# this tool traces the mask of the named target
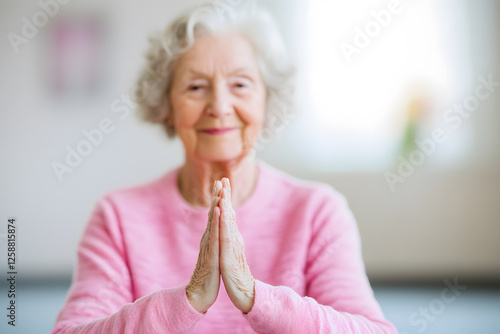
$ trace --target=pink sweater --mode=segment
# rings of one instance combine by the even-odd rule
[[[235,210],[237,225],[245,243],[246,258],[255,281],[255,302],[251,311],[246,315],[234,306],[226,293],[222,280],[217,300],[206,313],[199,313],[188,302],[185,291],[197,261],[200,241],[207,224],[208,208],[193,207],[182,197],[177,187],[178,167],[156,180],[144,185],[113,191],[99,200],[87,224],[78,247],[78,261],[71,286],[64,305],[59,313],[52,333],[266,333],[397,333],[395,327],[386,320],[374,296],[365,272],[357,225],[344,197],[327,184],[299,180],[259,160],[259,175],[256,187],[250,197]]]

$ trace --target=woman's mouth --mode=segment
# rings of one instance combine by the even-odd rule
[[[224,134],[231,131],[235,129],[236,128],[209,128],[211,129],[206,129],[202,130],[202,132],[213,135],[217,135]]]

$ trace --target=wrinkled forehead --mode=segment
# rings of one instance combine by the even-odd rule
[[[256,74],[258,73],[258,67],[256,53],[255,49],[247,37],[241,34],[232,33],[230,34],[206,35],[200,35],[196,37],[193,46],[177,60],[176,69],[179,75],[183,75],[194,72],[203,73],[208,76],[219,75],[228,75],[237,70],[245,69],[245,71]]]

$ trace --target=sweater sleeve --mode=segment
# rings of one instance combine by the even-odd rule
[[[119,221],[111,201],[105,196],[97,204],[86,226],[82,237],[78,245],[77,262],[72,284],[69,290],[63,307],[60,311],[51,334],[83,333],[190,333],[194,331],[198,322],[205,316],[206,312],[202,314],[193,308],[189,302],[185,291],[186,285],[162,289],[150,294],[134,300],[133,289],[133,283],[127,263],[126,251]]]
[[[312,223],[312,232],[307,262],[304,271],[306,283],[306,296],[302,297],[288,286],[273,286],[258,280],[255,281],[255,298],[253,308],[247,314],[242,313],[255,331],[261,333],[398,333],[393,324],[386,320],[379,305],[374,296],[366,274],[362,258],[360,237],[356,222],[343,196],[329,188],[328,194],[322,202]]]

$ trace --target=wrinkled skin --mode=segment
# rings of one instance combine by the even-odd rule
[[[260,70],[255,45],[243,34],[229,33],[197,35],[191,48],[176,60],[170,88],[167,93],[169,111],[166,123],[174,129],[184,145],[186,160],[179,173],[178,182],[179,190],[188,203],[209,207],[207,227],[201,239],[198,260],[193,274],[186,288],[186,294],[191,305],[203,314],[213,305],[219,292],[221,276],[228,295],[236,307],[247,314],[254,304],[254,280],[246,263],[243,241],[236,225],[236,219],[233,207],[238,207],[250,194],[257,177],[256,162],[245,158],[249,153],[263,127],[267,103],[267,88]],[[221,134],[214,134],[207,130],[213,128],[228,128],[232,130]],[[215,180],[215,188],[211,190],[210,186]]]
[[[243,239],[237,228],[235,213],[231,201],[231,190],[229,179],[223,177],[222,181],[216,181],[212,193],[212,198],[207,227],[201,239],[199,257],[195,270],[187,287],[186,292],[189,301],[194,308],[203,314],[215,302],[220,286],[220,275],[222,277],[226,291],[234,305],[244,313],[248,313],[252,308],[254,301],[254,290],[255,282],[246,260]]]
[[[194,308],[200,312],[203,313],[214,303],[217,297],[220,285],[219,252],[219,226],[220,208],[218,207],[220,199],[219,194],[221,187],[221,183],[216,181],[213,188],[211,205],[209,210],[207,227],[200,241],[200,250],[196,267],[189,283],[186,288],[186,293],[189,301]]]

